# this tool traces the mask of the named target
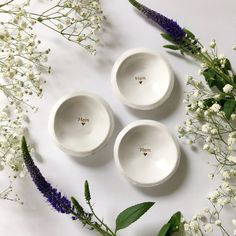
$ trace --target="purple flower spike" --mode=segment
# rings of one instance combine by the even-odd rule
[[[137,0],[129,0],[130,3],[139,10],[148,18],[150,19],[157,24],[172,38],[174,42],[179,43],[180,43],[185,36],[185,33],[183,29],[178,25],[176,21],[173,20],[168,18],[161,14],[153,10],[152,10],[136,1]]]
[[[61,213],[69,214],[73,211],[72,210],[71,202],[64,196],[55,188],[52,187],[50,183],[48,183],[36,165],[35,165],[33,160],[29,153],[27,146],[27,144],[25,139],[23,136],[22,141],[22,146],[23,156],[25,163],[26,166],[31,176],[33,181],[39,190],[47,200],[52,207],[57,211]]]

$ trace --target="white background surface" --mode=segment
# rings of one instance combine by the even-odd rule
[[[119,235],[140,236],[155,236],[160,228],[176,210],[181,210],[188,219],[207,205],[206,195],[214,189],[215,181],[208,180],[207,175],[211,168],[206,162],[210,161],[202,151],[195,152],[180,140],[182,152],[180,167],[175,175],[166,183],[158,187],[144,189],[133,186],[122,176],[118,172],[114,164],[112,151],[115,138],[119,131],[130,122],[139,119],[153,119],[164,123],[172,133],[176,136],[176,126],[185,119],[185,111],[182,103],[185,87],[186,75],[190,74],[197,75],[198,68],[193,62],[170,55],[161,47],[165,42],[161,39],[159,30],[141,18],[127,0],[117,0],[107,1],[103,0],[103,8],[108,20],[101,38],[104,46],[99,49],[96,57],[88,55],[76,45],[69,43],[57,35],[41,26],[37,27],[38,34],[45,46],[52,49],[50,63],[53,68],[53,73],[48,78],[48,82],[45,87],[43,100],[37,102],[40,107],[39,112],[31,115],[30,131],[33,139],[37,144],[38,155],[36,161],[42,172],[52,184],[56,186],[69,196],[74,195],[83,202],[83,183],[85,179],[89,181],[95,208],[110,226],[114,227],[115,218],[120,211],[129,206],[144,201],[156,201],[156,205],[139,221],[126,230],[121,231]],[[81,160],[67,156],[56,147],[48,134],[47,124],[50,110],[55,102],[64,94],[80,90],[93,92],[104,97],[112,107],[116,117],[115,132],[109,144],[92,158]],[[169,61],[176,75],[175,87],[169,100],[159,108],[150,112],[142,112],[131,110],[122,105],[112,92],[110,82],[110,74],[112,66],[117,57],[126,50],[135,47],[148,47],[162,53]],[[206,46],[213,39],[217,40],[219,51],[227,55],[236,65],[235,54],[231,49],[236,42],[236,0],[200,0],[196,1],[178,0],[144,0],[146,5],[178,20],[179,24],[192,30]],[[88,236],[96,234],[81,227],[80,223],[72,221],[68,216],[59,214],[50,208],[36,188],[28,176],[16,183],[17,190],[24,202],[24,206],[5,201],[0,201],[0,235],[9,236],[62,236],[66,235],[75,236],[79,235]],[[224,219],[230,225],[229,219],[233,217],[233,212],[228,212]]]

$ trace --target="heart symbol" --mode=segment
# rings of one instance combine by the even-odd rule
[[[85,123],[84,122],[80,124],[82,124],[84,127]]]
[[[144,156],[147,156],[147,153],[144,153]]]
[[[144,81],[139,81],[140,84],[144,83],[142,82]]]

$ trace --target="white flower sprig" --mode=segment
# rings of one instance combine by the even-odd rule
[[[187,105],[186,107],[189,118],[184,124],[185,125],[178,128],[179,136],[182,137],[186,137],[191,144],[198,142],[202,145],[203,150],[204,150],[211,154],[215,157],[217,161],[217,165],[218,169],[222,169],[225,166],[233,166],[236,164],[234,159],[232,157],[235,152],[236,132],[236,128],[231,121],[226,118],[224,112],[220,111],[221,107],[219,103],[215,102],[220,98],[221,94],[220,92],[214,92],[208,88],[206,84],[201,81],[196,80],[190,76],[187,83],[192,86],[192,92],[186,93],[186,97],[184,101]],[[206,105],[206,103],[211,102],[214,98],[214,103],[210,106]],[[230,116],[233,120],[236,118],[234,113]]]
[[[9,176],[9,184],[5,189],[0,191],[0,199],[2,199],[15,202],[22,204],[24,203],[20,200],[20,199],[18,195],[16,193],[13,197],[12,195],[13,189],[13,183],[16,177],[15,176],[13,177]]]
[[[32,13],[28,13],[28,16],[36,22],[38,22],[60,34],[64,37],[70,41],[80,45],[87,50],[92,54],[96,54],[95,44],[99,42],[99,40],[97,36],[97,32],[100,31],[102,22],[105,18],[103,14],[99,0],[59,0],[55,5],[46,10],[40,14]]]
[[[29,110],[37,111],[37,108],[31,103],[30,99],[33,95],[40,97],[42,96],[42,85],[46,82],[41,79],[41,72],[50,72],[50,67],[46,65],[49,49],[44,51],[39,49],[40,42],[37,38],[33,31],[34,22],[29,19],[26,14],[25,9],[29,4],[29,2],[25,2],[21,4],[13,4],[13,0],[0,5],[0,13],[3,17],[0,19],[5,19],[0,22],[0,45],[1,49],[0,54],[0,92],[5,95],[6,101],[2,100],[2,106],[5,102],[6,106],[0,108],[0,169],[3,170],[8,166],[13,170],[13,176],[18,177],[18,176],[23,177],[25,173],[25,169],[22,156],[20,141],[22,136],[25,132],[25,125],[26,115]],[[0,198],[7,199],[6,195],[10,191],[4,191],[5,194],[1,194]]]
[[[24,104],[34,110],[37,109],[29,103],[29,97],[33,95],[41,96],[42,92],[42,84],[45,82],[40,79],[41,72],[46,71],[50,72],[50,67],[46,67],[47,56],[50,50],[40,51],[39,48],[40,41],[34,33],[33,28],[34,22],[30,21],[27,17],[25,10],[29,3],[27,2],[20,5],[16,4],[5,4],[5,9],[0,6],[0,14],[7,14],[7,20],[0,22],[0,45],[1,49],[0,54],[0,90],[4,93],[10,104],[14,106],[17,113],[21,113],[23,111],[22,105]],[[5,10],[9,8],[11,10]]]
[[[189,75],[187,83],[192,88],[190,92],[186,93],[186,97],[184,101],[186,104],[186,110],[189,117],[184,123],[184,125],[178,128],[179,136],[187,138],[187,143],[201,145],[203,149],[216,158],[216,168],[214,172],[209,174],[209,178],[213,179],[215,175],[220,175],[222,179],[222,183],[218,186],[216,190],[209,195],[208,198],[213,208],[208,208],[195,216],[193,218],[190,222],[185,222],[184,227],[185,233],[190,236],[205,235],[210,235],[213,233],[219,235],[220,233],[224,236],[232,235],[225,229],[223,219],[221,218],[221,214],[226,206],[230,206],[234,209],[236,205],[236,131],[236,127],[235,123],[236,117],[234,106],[230,107],[236,97],[236,94],[234,88],[231,84],[227,84],[222,87],[222,91],[209,88],[209,84],[203,82],[195,79]],[[209,45],[215,50],[216,47],[215,40]],[[220,56],[221,64],[225,64],[224,56]],[[225,103],[228,98],[231,102],[226,105],[225,104]],[[230,117],[225,117],[229,110]],[[235,218],[232,221],[235,226],[236,224]],[[233,234],[236,235],[236,229]],[[224,103],[224,109],[222,106]]]
[[[13,176],[18,176],[23,177],[25,173],[25,168],[22,157],[20,140],[26,129],[27,114],[29,110],[34,111],[38,110],[31,102],[31,96],[42,97],[43,84],[47,81],[42,80],[41,74],[46,72],[50,73],[51,67],[47,65],[48,55],[51,49],[42,50],[40,45],[41,43],[34,31],[35,24],[41,24],[58,33],[68,40],[78,44],[84,48],[92,54],[96,53],[95,45],[98,41],[96,34],[101,28],[101,23],[104,18],[99,0],[59,0],[51,7],[40,13],[34,13],[30,11],[30,0],[17,1],[13,0],[7,0],[0,5],[0,13],[1,17],[0,26],[0,93],[6,97],[6,107],[0,107],[0,170],[4,170],[8,166],[14,171]],[[5,194],[9,192],[4,190],[4,194],[0,194],[0,199],[7,199]]]

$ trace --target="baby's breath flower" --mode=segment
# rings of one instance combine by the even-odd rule
[[[204,144],[203,149],[203,150],[207,150],[206,151],[210,149],[210,146],[208,144]]]
[[[221,59],[225,59],[225,55],[223,54],[219,54],[218,58]]]
[[[209,200],[213,202],[214,203],[215,201],[216,203],[219,197],[220,197],[220,193],[217,191],[214,192],[209,195]]]
[[[216,220],[215,223],[216,224],[214,225],[221,226],[221,221],[220,220]]]
[[[209,132],[211,128],[209,123],[204,124],[201,128],[202,132],[206,133],[210,133]]]
[[[214,40],[213,39],[210,43],[210,47],[214,49],[216,46],[216,41]]]
[[[187,223],[185,223],[184,226],[184,230],[188,232],[191,231],[191,228],[189,224]]]
[[[190,222],[190,226],[191,230],[195,233],[199,232],[199,226],[197,221],[195,220],[194,220]]]
[[[208,223],[206,225],[205,223],[204,229],[207,233],[211,233],[213,231],[213,227],[212,224]]]
[[[233,121],[236,120],[236,114],[232,113],[234,114],[231,114],[231,118]]]
[[[220,111],[221,107],[219,104],[216,103],[214,104],[210,107],[210,110],[216,113]]]
[[[228,93],[232,92],[233,88],[233,86],[229,84],[227,84],[223,87],[223,91],[226,93]]]
[[[222,171],[222,177],[225,181],[226,180],[230,179],[230,172],[226,170]]]
[[[210,173],[209,175],[208,173],[208,177],[211,181],[214,177],[214,174]]]

